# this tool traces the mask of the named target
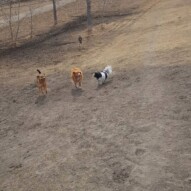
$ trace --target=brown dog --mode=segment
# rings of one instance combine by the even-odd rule
[[[83,78],[83,74],[81,70],[78,68],[72,68],[71,72],[71,76],[75,86],[77,89],[77,84],[78,84],[80,88],[82,83]]]
[[[47,94],[47,89],[46,76],[44,75],[42,75],[41,71],[37,69],[37,71],[39,74],[37,77],[36,84],[37,82],[37,87],[39,88],[39,92],[43,94],[43,95],[46,94]]]

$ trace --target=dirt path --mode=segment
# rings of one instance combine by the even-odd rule
[[[41,6],[38,8],[33,9],[32,12],[33,17],[34,15],[38,15],[52,10],[53,9],[52,4],[53,3],[49,3],[49,4]],[[59,0],[57,3],[57,8],[64,6],[69,3],[76,1],[74,0]],[[28,17],[31,17],[31,14],[29,9],[28,11],[22,12],[19,14],[19,20],[21,20]],[[7,20],[1,19],[0,22],[0,28],[5,27],[9,25]],[[14,16],[12,16],[12,22],[17,22],[18,20],[18,15]]]
[[[13,190],[29,190],[82,191],[86,190],[99,191],[191,191],[191,133],[190,129],[191,123],[191,57],[190,34],[191,30],[190,23],[191,5],[190,1],[182,0],[157,1],[152,0],[147,2],[146,7],[151,7],[146,13],[144,6],[142,17],[133,17],[135,23],[131,24],[128,17],[120,25],[120,21],[106,25],[106,30],[113,32],[104,38],[113,38],[108,44],[101,44],[102,38],[94,36],[93,46],[77,52],[73,44],[66,47],[51,47],[52,43],[63,42],[63,33],[34,47],[2,57],[3,67],[1,65],[1,89],[0,98],[1,102],[0,157],[0,190],[6,191]],[[48,83],[49,91],[47,96],[37,96],[37,90],[31,77],[39,63],[43,59],[47,61],[40,66],[48,73]],[[102,69],[106,64],[111,64],[114,70],[113,75],[105,85],[97,88],[96,81],[92,77],[92,72]],[[80,65],[84,72],[83,90],[76,90],[70,81],[69,69],[76,64]],[[64,49],[70,49],[67,57],[62,57]],[[52,65],[49,63],[63,59],[63,61]],[[12,77],[9,76],[8,68]]]

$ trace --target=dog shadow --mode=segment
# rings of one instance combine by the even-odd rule
[[[76,89],[72,89],[71,92],[72,96],[75,97],[80,97],[82,95],[83,91],[81,88],[74,88]]]
[[[38,96],[35,102],[35,104],[39,105],[39,106],[44,104],[46,100],[46,95],[40,95],[42,96]]]
[[[100,85],[98,83],[96,90],[101,90],[101,89],[106,87],[112,83],[112,80],[108,81]]]

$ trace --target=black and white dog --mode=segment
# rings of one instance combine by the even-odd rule
[[[106,68],[102,71],[100,72],[95,72],[93,75],[98,81],[99,86],[100,85],[104,83],[108,77],[112,72],[112,67],[110,66],[109,66],[105,67]]]

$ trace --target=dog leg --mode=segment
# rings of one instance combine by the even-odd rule
[[[41,94],[41,88],[42,87],[38,86],[39,94]]]
[[[98,80],[98,85],[102,85],[102,81],[100,80]]]
[[[45,92],[47,95],[47,85],[45,85]]]
[[[40,96],[42,94],[43,94],[42,88],[40,86],[39,91]]]

